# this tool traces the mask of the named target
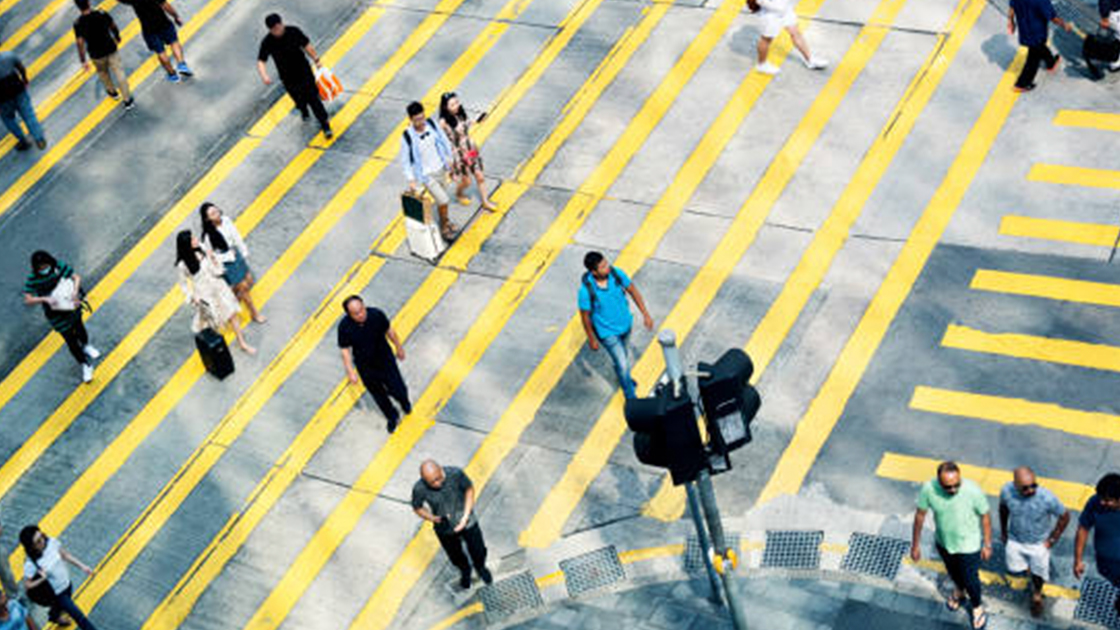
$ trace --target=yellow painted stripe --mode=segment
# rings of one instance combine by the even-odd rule
[[[884,453],[876,471],[876,475],[887,479],[917,483],[923,483],[935,476],[939,460],[902,455],[894,453]],[[1089,498],[1095,494],[1095,489],[1089,485],[1039,476],[1037,481],[1056,495],[1066,507],[1072,510],[1080,510]],[[963,478],[976,482],[987,495],[998,496],[1003,486],[1012,480],[1011,469],[1003,470],[958,463]]]
[[[959,325],[949,325],[943,337],[942,346],[977,352],[1112,371],[1120,371],[1120,347],[1107,345],[1021,334],[1002,334],[990,333]]]
[[[1081,127],[1106,131],[1120,132],[1120,114],[1079,110],[1060,110],[1052,123],[1059,126],[1066,126]]]
[[[948,415],[972,418],[1014,426],[1035,426],[1079,436],[1120,442],[1120,415],[1071,409],[1054,404],[990,395],[964,392],[924,386],[915,387],[909,406],[917,410]]]
[[[73,4],[64,0],[51,0],[42,10],[4,39],[0,46],[0,51],[13,51],[47,21],[51,19],[62,6]],[[52,50],[60,44],[74,44],[74,38],[72,29],[67,29],[66,33],[43,55],[30,66],[26,66],[30,78],[34,76],[31,70],[33,65],[49,55]],[[108,12],[117,5],[116,0],[106,0],[95,8]]]
[[[890,26],[905,5],[905,0],[882,0],[868,25],[864,27],[796,128],[764,174],[713,253],[697,273],[663,323],[663,328],[675,330],[679,344],[686,338],[754,239],[760,227],[852,86],[890,31]],[[567,521],[590,485],[599,475],[627,430],[623,414],[624,397],[617,391],[573,457],[561,478],[552,488],[519,539],[521,546],[544,548],[558,540]],[[653,384],[664,369],[660,347],[653,342],[633,366],[632,375],[638,383]],[[671,506],[649,510],[652,514],[684,506],[678,497]],[[569,321],[568,328],[574,332],[579,326],[578,315]],[[654,250],[649,247],[635,263],[641,264]]]
[[[1073,185],[1096,188],[1120,189],[1120,170],[1111,170],[1048,164],[1034,164],[1028,174],[1028,181],[1068,185]]]
[[[1049,276],[981,269],[976,272],[970,285],[971,289],[1097,305],[1120,307],[1120,285]]]
[[[1115,246],[1120,236],[1120,228],[1111,225],[1077,222],[1054,219],[1038,218],[1015,215],[1008,215],[1002,218],[999,231],[1000,235],[1060,241],[1081,244],[1109,247]]]
[[[759,502],[763,503],[781,494],[796,494],[864,373],[871,359],[985,159],[1017,100],[1017,93],[1011,88],[1025,58],[1021,50],[1001,78],[941,184],[930,201],[847,343],[821,389],[799,423],[792,438],[760,496]]]
[[[0,16],[4,15],[16,5],[21,0],[0,0]],[[57,9],[56,5],[52,10]],[[48,7],[49,9],[52,7]]]

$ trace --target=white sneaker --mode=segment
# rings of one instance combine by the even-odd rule
[[[821,70],[827,68],[829,65],[829,60],[814,57],[804,61],[806,67],[812,70]]]
[[[1115,72],[1120,71],[1120,60],[1117,60],[1119,61],[1110,64],[1109,66],[1109,70],[1113,72]]]
[[[88,383],[92,381],[94,376],[94,369],[92,365],[88,364],[82,364],[82,379],[83,383]]]
[[[756,66],[756,70],[764,74],[772,76],[777,75],[780,71],[779,67],[769,62],[765,62]]]
[[[93,360],[97,360],[101,355],[100,351],[96,348],[91,345],[87,344],[83,349],[84,353],[89,359]]]

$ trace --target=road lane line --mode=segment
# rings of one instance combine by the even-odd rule
[[[1071,185],[1095,188],[1120,189],[1120,170],[1113,170],[1071,166],[1047,164],[1034,164],[1029,172],[1027,177],[1028,181],[1065,185]]]
[[[1120,228],[1112,225],[1077,222],[1055,219],[1029,217],[1018,215],[1006,215],[1001,221],[999,235],[1049,240],[1107,247],[1114,247],[1120,239]]]
[[[1120,307],[1120,285],[1052,276],[987,269],[978,269],[970,284],[970,289],[1096,305]]]
[[[1060,110],[1053,121],[1053,125],[1062,126],[1080,127],[1107,131],[1120,132],[1120,114],[1079,110]]]
[[[960,325],[948,325],[941,346],[970,351],[1110,371],[1120,371],[1120,347],[1065,339],[1052,338],[1026,334],[1004,333],[991,333]]]
[[[803,416],[757,502],[764,503],[781,494],[796,494],[824,444],[835,427],[843,411],[883,338],[913,286],[1008,118],[1019,94],[1011,88],[1026,56],[1020,50],[1006,69],[945,177],[930,201],[830,372],[825,382]]]
[[[1120,415],[1071,409],[1055,404],[998,396],[958,391],[918,385],[913,393],[909,407],[921,411],[982,420],[1015,426],[1035,426],[1084,437],[1120,442]]]

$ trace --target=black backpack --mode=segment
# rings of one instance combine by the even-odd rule
[[[407,129],[401,134],[409,150],[409,160],[411,165],[415,166],[415,160],[413,156],[412,147],[413,145],[411,137]],[[430,117],[426,119],[428,126],[433,127],[433,133],[435,133],[435,124]]]

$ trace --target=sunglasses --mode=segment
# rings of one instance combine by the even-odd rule
[[[1032,491],[1036,490],[1039,486],[1036,482],[1031,484],[1026,484],[1018,487],[1020,491]]]
[[[956,490],[960,488],[961,484],[960,482],[953,484],[940,484],[944,490],[949,491]]]

